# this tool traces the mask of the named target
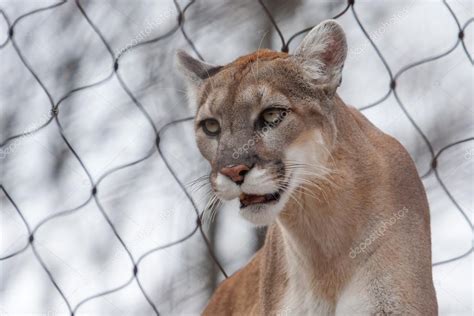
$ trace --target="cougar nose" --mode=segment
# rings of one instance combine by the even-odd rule
[[[221,171],[219,172],[228,177],[234,182],[238,184],[239,184],[243,183],[244,177],[248,172],[251,169],[247,166],[242,164],[239,165],[230,165],[225,167],[220,170]]]

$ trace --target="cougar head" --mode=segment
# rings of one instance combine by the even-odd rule
[[[268,50],[260,50],[252,54],[244,56],[224,66],[211,65],[195,59],[180,50],[177,54],[178,64],[187,78],[190,100],[197,109],[195,120],[195,135],[199,150],[211,166],[210,178],[212,189],[219,198],[225,200],[240,199],[240,215],[257,225],[267,225],[272,222],[290,199],[294,191],[305,186],[311,187],[311,183],[324,176],[328,169],[327,165],[336,134],[332,108],[335,101],[336,90],[341,81],[341,74],[347,51],[345,35],[340,25],[331,19],[313,28],[292,55]]]

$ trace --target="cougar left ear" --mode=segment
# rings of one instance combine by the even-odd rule
[[[202,82],[218,72],[222,67],[206,63],[202,61],[195,59],[185,52],[181,50],[178,50],[176,55],[177,59],[178,68],[187,78],[191,85],[196,86],[200,85]]]
[[[342,78],[342,70],[347,53],[347,44],[345,34],[339,23],[333,20],[327,20],[314,27],[304,39],[296,50],[295,55],[309,76],[317,82],[326,85],[335,89],[340,85]]]

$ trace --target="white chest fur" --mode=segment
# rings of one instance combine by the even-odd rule
[[[321,297],[316,294],[318,287],[323,287],[312,276],[311,270],[314,263],[305,260],[303,252],[298,248],[288,232],[282,227],[286,252],[286,268],[288,280],[286,291],[280,305],[278,315],[284,316],[288,315],[315,315],[319,316],[334,315],[340,316],[353,315],[370,315],[372,308],[367,291],[366,272],[360,271],[354,274],[352,278],[341,292],[340,295],[335,303],[330,302]]]
[[[288,288],[282,301],[278,315],[282,316],[297,315],[315,315],[319,316],[332,315],[340,316],[353,315],[371,315],[371,305],[364,287],[361,282],[355,279],[343,290],[335,308],[327,301],[314,295],[314,288],[311,288],[308,279],[304,280],[298,277],[289,282]]]
[[[310,286],[308,280],[302,280],[298,278],[290,280],[288,287],[282,302],[279,315],[326,315],[332,315],[333,311],[331,305],[324,300],[315,296],[313,290]]]
[[[337,302],[333,304],[315,294],[318,286],[318,282],[313,280],[302,262],[293,259],[288,261],[287,271],[288,273],[288,285],[280,306],[279,315],[283,316],[290,315],[316,315],[320,316],[333,315],[341,316],[352,315],[370,315],[373,307],[370,301],[363,272],[356,273],[341,292]]]

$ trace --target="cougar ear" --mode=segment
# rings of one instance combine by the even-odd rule
[[[185,75],[189,83],[193,86],[199,86],[202,82],[218,72],[222,67],[206,63],[192,57],[188,54],[182,50],[178,50],[176,56],[178,67],[181,73]]]
[[[345,34],[339,23],[333,20],[326,20],[312,29],[303,40],[296,50],[295,55],[302,65],[304,70],[318,83],[326,85],[335,89],[340,85],[342,78],[342,70],[347,53],[347,44]]]

